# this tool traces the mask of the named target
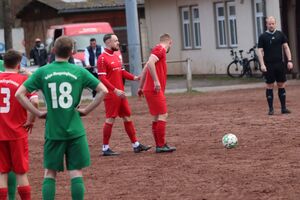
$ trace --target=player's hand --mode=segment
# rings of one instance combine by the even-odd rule
[[[42,119],[46,119],[47,115],[47,111],[40,111],[39,117],[38,115],[37,117]]]
[[[155,92],[159,93],[161,89],[161,85],[160,85],[159,81],[155,81],[154,84],[154,88]]]
[[[86,68],[88,69],[93,68],[89,65],[87,65]]]
[[[126,98],[126,93],[123,91],[116,88],[115,87],[114,93],[119,97],[123,99],[124,98]]]
[[[134,76],[134,80],[137,81],[139,81],[141,78],[141,76]]]
[[[31,74],[33,73],[28,70],[22,67],[22,68],[19,69],[19,73],[21,74],[25,74],[25,75],[29,76],[33,75]]]
[[[265,65],[262,65],[261,68],[262,73],[263,72],[267,72],[267,69]]]
[[[288,62],[287,65],[288,70],[292,70],[293,68],[293,63],[292,62]]]
[[[33,122],[26,122],[23,126],[29,134],[31,134],[33,126]]]
[[[144,94],[142,88],[139,88],[137,93],[140,98],[144,97]]]
[[[79,112],[80,116],[86,116],[87,115],[85,111],[86,110],[78,107],[77,110]]]

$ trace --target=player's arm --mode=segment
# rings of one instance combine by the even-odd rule
[[[28,77],[32,75],[32,72],[27,69],[26,69],[23,67],[21,67],[19,71],[19,73],[23,74],[28,76]]]
[[[84,108],[79,108],[77,109],[81,116],[86,116],[88,114],[100,104],[103,100],[105,96],[108,92],[107,87],[106,89],[105,85],[100,82],[97,86],[95,90],[97,92],[95,97],[93,101]]]
[[[84,55],[85,67],[87,68],[91,68],[89,60],[89,56],[90,56],[87,48],[85,48]]]
[[[154,81],[154,87],[156,88],[154,88],[156,92],[159,92],[161,88],[156,71],[155,63],[159,60],[158,57],[153,54],[151,54],[147,63],[148,63],[148,68],[152,78]]]
[[[140,79],[140,77],[139,76],[135,76],[135,75],[128,72],[124,69],[122,69],[122,76],[124,79],[131,80],[135,80],[136,81]]]
[[[41,111],[33,105],[27,97],[26,95],[28,92],[24,85],[21,85],[18,89],[15,95],[15,96],[23,107],[27,110],[32,113],[36,116],[40,118],[45,118],[47,113],[46,111]]]
[[[284,51],[287,58],[287,63],[288,61],[287,66],[290,71],[293,67],[292,58],[292,57],[290,49],[288,45],[288,43],[284,43],[283,46]]]
[[[31,133],[33,126],[33,125],[35,121],[36,116],[33,113],[29,112],[28,111],[28,115],[27,120],[23,126],[27,131],[27,132]],[[30,100],[31,104],[35,107],[38,108],[39,101],[38,100],[38,96],[36,95],[32,96],[31,95]]]
[[[146,72],[148,69],[148,63],[146,63],[144,67],[140,76],[140,82],[138,92],[138,94],[140,97],[143,96],[143,89],[145,81],[146,76]]]
[[[261,68],[262,71],[265,72],[267,71],[263,58],[264,53],[263,48],[258,48],[257,53],[258,58]]]

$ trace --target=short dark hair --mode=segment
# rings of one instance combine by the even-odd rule
[[[93,42],[97,40],[95,38],[91,38],[90,41],[91,42]]]
[[[66,58],[70,57],[73,50],[74,42],[70,37],[64,36],[59,36],[61,37],[57,38],[54,44],[55,54],[58,57],[62,58]]]
[[[5,53],[3,57],[4,63],[5,68],[9,68],[13,69],[17,67],[20,63],[22,58],[22,54],[18,51],[11,49],[9,50]]]
[[[103,40],[104,44],[109,38],[110,40],[112,36],[116,34],[111,33],[109,34],[104,35]]]

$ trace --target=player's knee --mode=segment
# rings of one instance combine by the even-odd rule
[[[23,173],[25,174],[16,174],[16,176],[17,182],[19,186],[24,186],[29,185],[28,176],[27,178],[27,173]]]
[[[166,121],[168,117],[168,113],[164,113],[166,114],[162,114],[158,116],[158,120],[165,121]]]
[[[105,122],[111,124],[113,124],[115,122],[115,118],[106,118]]]
[[[126,122],[130,122],[131,120],[131,118],[129,117],[123,117],[123,121]]]
[[[45,169],[45,172],[44,177],[47,178],[51,178],[55,179],[56,177],[56,171],[48,169]]]
[[[274,83],[270,83],[266,85],[267,89],[273,89],[274,87]]]
[[[280,82],[278,83],[277,84],[278,88],[284,88],[285,87],[285,83],[284,82]]]
[[[82,170],[70,170],[69,172],[71,180],[72,179],[78,177],[82,177]]]

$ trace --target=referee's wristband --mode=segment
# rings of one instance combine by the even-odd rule
[[[294,62],[292,60],[288,60],[287,62],[292,62],[290,63]]]

